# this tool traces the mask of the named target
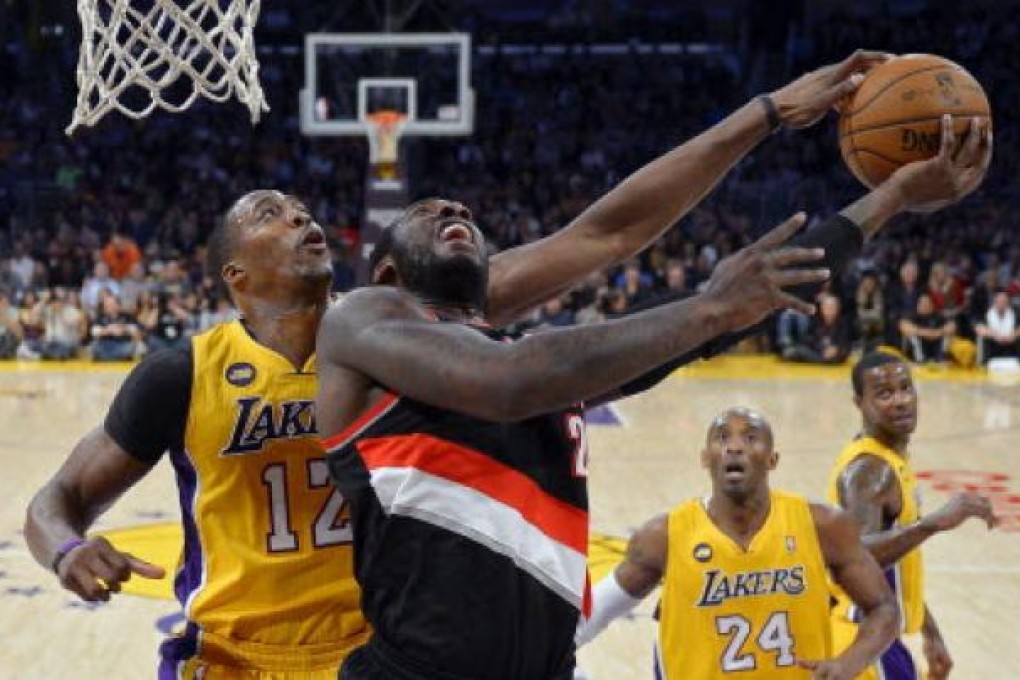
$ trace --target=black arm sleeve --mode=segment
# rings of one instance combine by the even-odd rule
[[[816,228],[795,235],[786,245],[798,247],[821,247],[825,249],[824,267],[829,267],[833,281],[840,277],[848,264],[856,258],[863,245],[863,232],[855,223],[840,214],[836,214]],[[755,325],[737,332],[724,334],[674,359],[622,386],[611,398],[621,398],[647,390],[660,382],[676,369],[700,359],[706,359],[724,352],[744,339],[767,329],[775,321],[773,316]],[[806,284],[789,289],[792,294],[804,300],[810,300],[821,288],[820,284]]]
[[[104,422],[104,429],[109,436],[128,453],[146,463],[155,464],[166,450],[182,448],[192,385],[193,356],[190,347],[185,350],[169,350],[156,352],[148,356],[131,371],[115,397]]]

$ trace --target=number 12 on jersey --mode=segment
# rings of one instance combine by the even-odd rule
[[[292,524],[287,488],[287,468],[283,462],[268,464],[262,471],[262,481],[267,490],[270,516],[270,531],[267,536],[267,549],[269,553],[291,552],[298,549],[298,535]],[[333,489],[319,510],[312,527],[313,547],[319,548],[352,543],[353,533],[349,520],[343,518],[344,501],[340,491]],[[323,489],[330,487],[328,464],[322,459],[312,459],[307,461],[307,486],[310,490]]]
[[[727,672],[738,672],[758,669],[758,652],[745,650],[745,645],[752,633],[752,623],[746,618],[738,614],[719,617],[715,620],[718,634],[730,637],[721,658],[722,671]],[[775,654],[775,667],[783,667],[794,666],[795,656],[793,651],[794,641],[790,634],[787,613],[782,611],[772,613],[756,637],[757,648],[762,652]]]

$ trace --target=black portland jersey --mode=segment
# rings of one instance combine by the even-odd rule
[[[590,603],[586,562],[588,524],[586,478],[587,447],[581,406],[513,423],[497,423],[430,406],[410,398],[389,394],[340,434],[324,441],[334,482],[351,505],[355,542],[355,573],[362,590],[362,607],[377,636],[429,677],[542,679],[560,675],[573,667],[574,633],[579,614]],[[485,331],[494,341],[503,337],[495,331]]]

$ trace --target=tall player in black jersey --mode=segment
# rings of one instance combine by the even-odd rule
[[[320,382],[315,409],[334,481],[353,508],[356,576],[363,590],[362,607],[375,632],[370,642],[350,655],[341,670],[341,679],[508,678],[568,678],[574,665],[573,633],[580,613],[588,607],[586,460],[583,402],[641,390],[720,336],[745,330],[779,307],[809,307],[784,289],[822,282],[826,269],[789,269],[818,261],[819,249],[782,246],[800,224],[793,219],[717,265],[705,293],[614,321],[552,331],[517,339],[491,329],[486,320],[488,263],[482,236],[465,206],[440,198],[412,204],[385,233],[372,260],[375,286],[352,293],[325,314],[317,340]],[[957,200],[978,186],[990,159],[990,145],[981,144],[980,128],[972,127],[962,150],[955,155],[951,121],[946,119],[939,156],[900,169],[887,182],[799,241],[828,245],[826,265],[837,270],[856,254],[861,242],[900,210],[932,210]],[[764,116],[756,124],[763,134]]]

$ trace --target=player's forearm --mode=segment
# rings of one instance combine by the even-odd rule
[[[941,639],[941,633],[931,612],[927,605],[925,605],[925,612],[922,627],[922,634],[925,638],[932,639]]]
[[[705,294],[631,316],[591,326],[579,326],[535,335],[512,345],[513,358],[505,364],[515,373],[508,394],[516,396],[518,416],[525,417],[581,401],[587,401],[615,391],[622,385],[694,349],[730,329],[725,309]]]
[[[853,670],[854,677],[875,661],[895,639],[898,634],[900,626],[900,616],[895,600],[890,597],[871,609],[864,612],[864,617],[858,629],[855,640],[840,656]]]
[[[840,214],[859,225],[864,234],[865,239],[871,238],[893,217],[904,209],[904,200],[898,186],[895,183],[895,179],[890,179],[842,210]]]
[[[596,584],[592,591],[591,617],[580,619],[575,634],[575,641],[578,647],[588,643],[600,634],[612,621],[627,615],[642,602],[643,596],[628,591],[619,580],[617,573],[613,572]]]
[[[619,237],[621,245],[618,256],[627,257],[644,247],[683,216],[715,186],[724,174],[756,146],[769,133],[765,111],[760,101],[752,100],[713,127],[639,169],[589,208],[579,219],[595,227],[600,238]]]
[[[38,563],[49,570],[55,555],[60,546],[73,538],[81,537],[94,518],[88,516],[65,490],[57,483],[51,481],[38,492],[28,506],[24,530],[25,538],[31,553]]]
[[[937,532],[935,528],[921,520],[904,527],[897,527],[889,530],[862,536],[862,542],[882,568],[886,568],[893,565]]]

